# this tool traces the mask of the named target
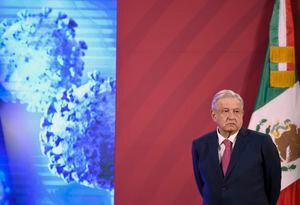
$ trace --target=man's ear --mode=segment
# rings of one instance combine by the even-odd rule
[[[216,122],[216,113],[212,108],[211,112],[211,116],[214,122]]]

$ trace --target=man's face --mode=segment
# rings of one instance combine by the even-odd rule
[[[240,101],[237,98],[231,97],[220,98],[216,103],[215,110],[212,110],[211,113],[212,118],[216,123],[219,129],[220,134],[225,137],[228,137],[236,132],[242,127],[243,119],[243,108]]]

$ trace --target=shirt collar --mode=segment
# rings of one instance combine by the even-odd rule
[[[223,137],[219,132],[219,130],[217,127],[218,142],[220,146],[226,138],[227,139],[231,141],[233,145],[234,144],[235,144],[236,139],[237,135],[239,132],[238,130],[235,134],[232,135],[228,138]]]

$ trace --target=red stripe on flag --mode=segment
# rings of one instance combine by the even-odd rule
[[[277,203],[277,205],[299,205],[300,203],[300,180],[298,180],[283,190],[281,191],[279,199]]]
[[[292,12],[291,2],[290,0],[286,0],[286,24],[287,46],[290,46],[295,47],[294,30],[294,26]],[[287,66],[287,70],[293,70],[295,69],[295,65],[290,63],[288,63]]]
[[[294,26],[292,12],[291,4],[290,0],[286,0],[286,23],[287,29],[286,27],[287,37],[287,46],[293,46],[293,47],[295,46],[294,35]]]

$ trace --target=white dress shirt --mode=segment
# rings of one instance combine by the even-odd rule
[[[222,156],[224,152],[225,148],[225,145],[223,143],[224,140],[227,139],[231,141],[232,143],[232,150],[233,150],[236,140],[237,135],[239,131],[238,131],[234,134],[230,136],[228,137],[230,138],[226,138],[224,137],[219,133],[219,129],[217,129],[218,141],[219,145],[218,152],[219,160],[221,163]]]

